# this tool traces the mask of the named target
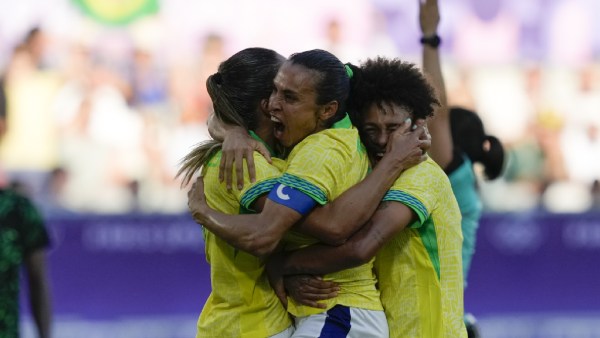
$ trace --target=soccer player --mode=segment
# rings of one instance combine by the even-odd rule
[[[261,259],[233,247],[204,228],[205,256],[210,265],[212,290],[198,319],[196,337],[290,337],[293,331],[292,321],[270,286]],[[236,53],[219,65],[218,72],[208,77],[206,83],[216,116],[221,120],[249,131],[257,141],[274,146],[270,118],[266,109],[274,77],[285,58],[274,51],[262,48],[249,48]],[[257,199],[272,189],[281,172],[277,167],[278,159],[273,158],[273,166],[257,153],[254,161],[256,181],[250,183],[246,174],[244,189],[228,189],[218,181],[218,165],[221,155],[219,142],[210,140],[202,143],[185,157],[178,175],[182,175],[185,185],[202,166],[208,204],[220,211],[230,214],[251,212]]]
[[[1,186],[0,190],[0,337],[19,337],[19,312],[20,268],[25,267],[31,313],[34,320],[38,338],[52,338],[52,317],[51,294],[48,278],[46,251],[50,245],[50,239],[41,214],[29,198],[20,194],[13,189],[8,189]],[[7,101],[4,93],[2,80],[0,78],[0,140],[4,135],[5,129],[4,121]],[[0,182],[3,186],[7,182]]]
[[[271,191],[260,213],[251,215],[228,215],[209,208],[204,199],[200,182],[191,189],[189,195],[189,205],[195,220],[237,248],[259,256],[271,254],[276,248],[286,232],[319,204],[323,205],[339,196],[350,187],[363,179],[368,169],[368,159],[358,136],[343,108],[348,94],[349,80],[343,64],[333,55],[320,49],[292,55],[280,69],[275,79],[275,88],[270,98],[269,105],[271,117],[274,123],[274,135],[282,145],[292,149],[288,157],[284,173],[279,182]],[[331,336],[337,332],[352,337],[386,337],[388,332],[373,274],[371,261],[360,266],[325,277],[340,284],[340,290],[338,296],[325,302],[324,308],[316,309],[290,302],[288,310],[296,317],[296,330],[293,337]],[[316,243],[317,239],[294,232],[287,237],[288,250]],[[340,203],[340,208],[364,215],[357,217],[341,217],[344,223],[359,223],[373,212],[359,210],[349,203]],[[400,173],[401,160],[396,156],[389,156],[382,160],[384,172],[396,172],[395,177]],[[373,193],[377,188],[363,184],[363,197],[373,199],[373,210],[379,201]],[[379,176],[370,175],[372,180],[382,180]],[[329,223],[338,223],[336,219],[325,219]],[[311,233],[310,227],[301,229],[306,233]],[[339,226],[329,226],[335,231]],[[346,212],[339,215],[348,215],[352,213]],[[420,158],[421,150],[417,149]]]
[[[447,176],[435,162],[430,159],[403,172],[383,199],[379,207],[367,224],[341,246],[314,245],[306,249],[285,253],[272,262],[283,275],[310,274],[321,275],[363,264],[376,256],[374,266],[378,278],[382,301],[388,321],[391,337],[467,337],[463,318],[463,289],[462,282],[460,213]],[[373,60],[368,60],[359,67],[351,66],[353,71],[350,111],[353,121],[357,125],[375,168],[385,152],[390,131],[402,126],[407,117],[414,119],[430,116],[437,101],[434,90],[415,66],[396,59],[377,58]],[[315,306],[315,302],[305,301],[307,305]],[[310,286],[304,286],[304,290],[310,290]],[[292,293],[295,287],[287,287]],[[322,296],[315,296],[318,301]]]

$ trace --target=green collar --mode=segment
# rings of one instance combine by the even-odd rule
[[[269,152],[271,156],[276,157],[276,154],[271,147],[258,136],[254,131],[250,130],[249,133],[252,138],[260,142],[266,147]]]
[[[346,113],[344,118],[340,120],[333,124],[334,125],[330,128],[337,129],[350,129],[352,128],[352,124],[350,119],[347,113]]]

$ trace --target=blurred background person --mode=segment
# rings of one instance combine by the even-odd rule
[[[58,138],[56,124],[50,108],[55,96],[60,80],[57,73],[44,64],[47,40],[45,33],[42,29],[35,27],[28,31],[25,37],[14,49],[5,71],[4,84],[7,105],[6,114],[6,132],[0,145],[0,158],[9,180],[18,181],[29,190],[34,201],[42,193],[42,189],[49,172],[57,163],[56,153]]]
[[[49,245],[49,238],[40,214],[29,199],[10,189],[0,187],[0,322],[0,337],[19,337],[20,313],[21,305],[19,301],[19,292],[22,287],[26,287],[29,298],[29,307],[33,316],[38,337],[51,338],[51,322],[52,316],[50,300],[50,288],[47,273],[46,250]],[[24,271],[26,277],[22,284],[20,276],[21,267]]]
[[[19,337],[20,315],[21,306],[19,300],[21,285],[20,273],[22,267],[26,277],[24,285],[28,289],[29,303],[39,338],[51,338],[51,319],[50,288],[47,274],[46,251],[49,245],[49,239],[42,216],[30,200],[21,193],[27,193],[28,189],[19,188],[20,183],[16,180],[10,187],[5,180],[0,186],[0,337],[13,338]],[[0,95],[0,113],[6,110],[6,102]],[[4,135],[3,129],[0,135],[0,140]]]

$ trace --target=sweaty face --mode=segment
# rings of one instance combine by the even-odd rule
[[[274,89],[269,100],[269,108],[274,127],[274,137],[285,147],[293,147],[307,136],[320,130],[320,115],[324,107],[316,103],[317,94],[315,89],[315,85],[319,74],[315,71],[302,66],[286,62],[280,69],[274,80]]]
[[[385,103],[380,107],[376,104],[371,105],[364,117],[361,133],[366,147],[370,157],[374,163],[378,162],[385,153],[389,137],[392,132],[402,126],[407,118],[412,118],[412,113],[406,109],[394,104]]]

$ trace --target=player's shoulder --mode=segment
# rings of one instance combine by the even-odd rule
[[[253,158],[255,165],[255,166],[270,167],[274,166],[273,164],[268,162],[266,158],[260,153],[258,151],[254,151],[253,154]],[[273,157],[272,158],[272,162],[278,160],[280,160]]]
[[[426,160],[406,170],[403,174],[412,175],[423,175],[424,173],[435,176],[440,177],[447,177],[446,173],[443,170],[429,155]]]
[[[202,166],[201,175],[205,177],[218,176],[220,163],[222,155],[221,149],[214,154],[211,157],[206,163]]]
[[[330,128],[308,136],[293,149],[299,152],[314,152],[324,154],[332,152],[339,152],[352,153],[362,149],[359,135],[356,129],[346,129]]]
[[[406,186],[407,184],[419,186],[435,186],[449,184],[448,178],[446,174],[440,166],[434,161],[429,156],[426,160],[404,171],[397,179],[391,189],[401,189],[400,187]]]

